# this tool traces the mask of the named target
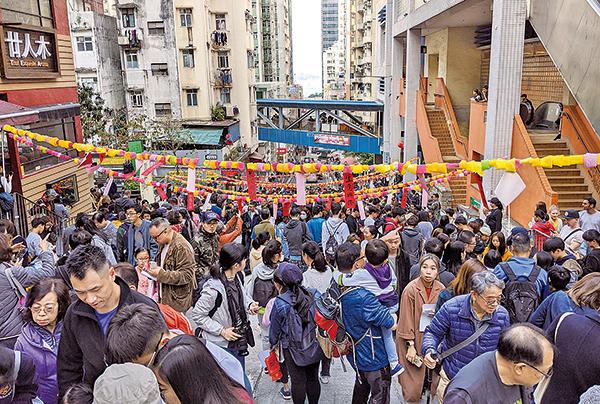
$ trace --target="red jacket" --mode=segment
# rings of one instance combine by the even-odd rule
[[[397,229],[398,227],[397,223],[395,221],[392,217],[388,216],[387,218],[386,216],[386,225],[384,226],[384,230],[383,232],[384,234],[391,230]]]
[[[551,232],[556,230],[552,224],[548,221],[540,221],[542,222],[537,222],[533,224],[532,229],[535,230],[539,231],[549,237],[551,236]]]

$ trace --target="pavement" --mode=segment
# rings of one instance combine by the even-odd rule
[[[257,355],[263,349],[260,340],[260,334],[256,329],[258,324],[256,316],[250,316],[251,321],[254,332],[256,343],[255,347],[249,347],[249,354],[246,358],[246,373],[252,385],[254,394],[254,400],[256,404],[276,404],[291,403],[291,400],[284,400],[279,392],[283,384],[272,381],[269,375],[265,373],[260,362]],[[349,404],[352,400],[352,395],[355,378],[355,372],[349,365],[346,359],[343,360],[347,371],[344,373],[340,358],[334,358],[331,365],[331,378],[328,384],[321,383],[321,394],[319,403],[328,404]],[[391,396],[390,404],[406,404],[402,397],[401,387],[396,376],[392,381]],[[438,404],[437,396],[431,404]],[[425,404],[424,399],[421,403]]]

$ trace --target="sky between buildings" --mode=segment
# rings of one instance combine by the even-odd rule
[[[292,0],[292,30],[293,52],[293,65],[295,82],[303,86],[304,97],[307,97],[312,94],[321,92],[321,76],[322,72],[321,63],[321,27],[320,23],[321,13],[321,0]]]

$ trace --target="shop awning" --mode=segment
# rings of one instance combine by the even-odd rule
[[[28,108],[0,100],[0,127],[5,124],[12,125],[21,125],[38,122],[39,118],[39,113],[37,108]]]

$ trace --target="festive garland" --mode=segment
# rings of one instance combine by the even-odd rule
[[[522,165],[529,164],[534,167],[552,168],[554,166],[560,167],[581,164],[588,168],[600,165],[600,154],[588,153],[584,155],[561,156],[547,156],[543,158],[509,159],[500,159],[477,161],[462,161],[458,163],[433,163],[420,165],[407,163],[401,163],[370,165],[329,165],[318,163],[310,163],[296,165],[289,163],[246,163],[231,161],[210,161],[206,160],[202,163],[206,168],[215,169],[229,169],[263,171],[275,171],[285,173],[301,172],[308,173],[326,172],[335,171],[351,172],[355,174],[372,171],[379,173],[386,173],[392,171],[396,171],[402,174],[409,172],[413,174],[437,173],[446,173],[450,170],[460,168],[483,175],[484,171],[493,168],[514,172]],[[165,156],[156,154],[128,152],[120,150],[67,141],[16,128],[9,125],[4,125],[3,130],[21,136],[26,136],[39,142],[44,142],[56,147],[88,152],[94,152],[113,157],[118,155],[128,159],[148,160],[170,164],[177,164],[193,168],[201,163],[200,159],[180,158],[169,155]]]

